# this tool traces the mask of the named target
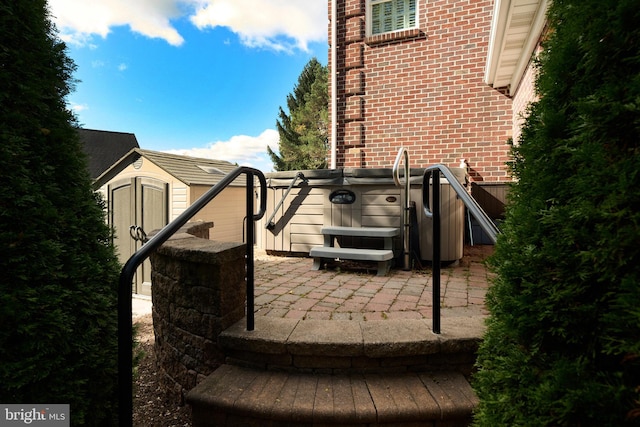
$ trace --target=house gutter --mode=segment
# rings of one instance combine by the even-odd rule
[[[338,0],[333,0],[331,7],[331,128],[330,169],[336,169],[337,165],[337,72],[336,68],[337,62],[337,45],[336,47],[337,39],[337,4]]]
[[[548,6],[547,0],[541,0],[535,17],[531,25],[527,39],[523,47],[523,52],[520,56],[514,73],[512,79],[512,83],[510,86],[510,95],[513,96],[516,91],[518,86],[513,84],[513,82],[520,82],[524,74],[534,52],[544,28],[546,24],[546,14]]]
[[[485,70],[484,84],[493,85],[500,59],[507,23],[509,19],[510,1],[497,0],[494,4],[487,58]]]
[[[522,4],[516,0],[497,0],[494,4],[487,57],[485,68],[484,83],[496,88],[503,87],[509,87],[509,95],[513,96],[517,89],[518,84],[521,80],[530,61],[546,22],[546,13],[548,5],[548,0],[537,0],[537,9],[532,20],[526,23],[526,28],[527,37],[518,48],[516,62],[508,79],[498,74],[508,45],[514,41],[510,39],[510,31],[513,31],[512,21],[517,15],[514,9]],[[512,47],[509,52],[510,56],[514,55]],[[519,33],[526,29],[518,28]]]

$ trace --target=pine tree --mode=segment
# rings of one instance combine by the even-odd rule
[[[475,420],[477,426],[607,426],[640,425],[640,10],[637,0],[553,0],[548,11],[549,30],[538,65],[539,76],[535,87],[541,99],[530,107],[519,145],[514,146],[514,181],[503,230],[490,263],[497,276],[486,298],[490,314],[487,333],[480,349],[474,383],[481,402]]]
[[[287,96],[288,115],[281,106],[279,112],[279,119],[276,124],[279,134],[279,154],[268,148],[268,153],[277,171],[290,170],[319,169],[327,167],[328,121],[328,74],[327,67],[322,66],[314,57],[305,66],[292,93]]]
[[[77,135],[75,118],[66,106],[66,97],[73,88],[75,66],[66,53],[66,47],[57,37],[49,18],[46,0],[0,0],[0,182],[0,269],[3,273],[0,280],[0,403],[70,403],[72,425],[117,425],[117,321],[116,317],[117,287],[120,267],[110,240],[110,232],[104,220],[103,206],[92,189],[86,161]]]

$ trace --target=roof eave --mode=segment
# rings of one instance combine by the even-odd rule
[[[507,66],[505,60],[506,48],[513,41],[513,37],[508,31],[514,17],[517,0],[496,0],[494,6],[484,79],[485,83],[495,88],[509,87],[509,94],[513,95],[526,70],[546,23],[547,0],[538,0],[528,3],[537,5],[535,15],[526,23],[526,38],[515,50],[511,45],[509,55],[518,59]]]
[[[501,50],[508,20],[509,4],[511,0],[495,0],[492,18],[488,50],[485,71],[484,82],[489,85],[493,85],[499,62]]]
[[[97,190],[104,185],[114,178],[123,170],[128,166],[136,161],[142,155],[139,148],[133,148],[122,157],[116,162],[108,169],[95,179],[93,183],[93,188]]]

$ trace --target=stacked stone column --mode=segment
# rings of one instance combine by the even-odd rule
[[[161,380],[167,391],[177,402],[182,403],[184,394],[224,362],[224,358],[217,345],[217,336],[224,330],[244,317],[246,296],[245,273],[245,245],[240,243],[217,242],[183,233],[176,235],[159,248],[151,258],[152,268],[152,287],[153,319],[155,338],[155,351]]]

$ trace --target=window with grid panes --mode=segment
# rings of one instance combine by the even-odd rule
[[[400,30],[414,28],[416,25],[416,4],[417,0],[371,0],[370,5],[370,16],[371,34],[373,35]]]

